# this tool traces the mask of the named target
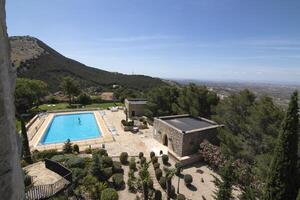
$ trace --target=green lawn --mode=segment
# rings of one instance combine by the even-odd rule
[[[51,111],[56,110],[71,109],[73,108],[70,108],[68,103],[59,103],[57,104],[44,104],[39,106],[40,109],[43,110]],[[94,108],[107,109],[108,107],[115,106],[122,106],[125,104],[121,103],[99,103],[97,104],[92,104],[84,106],[86,108]],[[81,105],[77,104],[74,104],[75,107],[77,105],[80,109],[81,107]],[[47,106],[49,105],[56,105],[54,106]]]

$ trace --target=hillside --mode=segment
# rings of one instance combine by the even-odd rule
[[[28,36],[16,36],[10,37],[11,47],[12,49],[11,58],[13,65],[17,67],[18,77],[22,77],[41,80],[45,81],[48,84],[50,91],[55,91],[59,90],[59,85],[63,76],[71,76],[80,82],[81,88],[96,87],[100,87],[105,88],[109,87],[113,84],[115,84],[134,89],[142,90],[151,88],[157,86],[166,84],[166,82],[160,79],[142,75],[129,75],[113,72],[103,70],[87,66],[81,63],[66,57],[62,55],[38,39]]]

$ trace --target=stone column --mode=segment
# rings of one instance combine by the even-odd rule
[[[16,131],[15,120],[14,97],[15,78],[16,76],[15,69],[12,68],[10,58],[10,47],[8,39],[6,23],[5,4],[5,0],[0,0],[0,199],[11,200],[18,200],[24,199],[24,191],[23,174],[20,165],[20,151],[19,138]]]

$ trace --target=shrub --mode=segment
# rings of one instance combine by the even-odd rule
[[[136,170],[136,165],[135,158],[131,158],[129,164],[129,168],[132,170]]]
[[[73,151],[79,154],[80,153],[79,146],[76,144],[74,144],[73,149]]]
[[[186,197],[182,194],[178,194],[176,200],[186,200]]]
[[[71,158],[65,161],[67,162],[65,163],[68,168],[84,168],[85,166],[85,162],[83,158],[78,157],[75,157]]]
[[[163,173],[161,169],[160,170],[159,168],[155,170],[155,173],[157,180],[161,180],[159,179],[161,178]]]
[[[92,152],[92,151],[91,147],[89,147],[85,149],[85,153],[87,154],[91,154]]]
[[[124,169],[123,171],[122,166],[120,162],[114,161],[113,162],[113,173],[124,173]]]
[[[135,185],[135,184],[132,178],[128,178],[127,185],[128,185],[128,189],[130,192],[134,192],[136,190]]]
[[[175,188],[172,184],[171,186],[169,195],[171,196],[175,196]]]
[[[64,155],[56,155],[52,157],[51,160],[53,160],[57,162],[63,162],[68,159],[68,157]]]
[[[102,157],[103,156],[108,156],[106,149],[100,148],[98,149],[96,149],[91,152],[95,155],[98,155]]]
[[[124,165],[128,163],[128,153],[126,152],[122,152],[120,155],[120,162]]]
[[[151,158],[155,156],[155,154],[152,150],[150,153],[150,158],[153,159]]]
[[[146,163],[146,158],[144,157],[143,156],[140,160],[141,165],[142,164]]]
[[[85,177],[84,177],[82,181],[82,185],[86,188],[88,189],[93,187],[93,186],[97,184],[98,181],[96,177],[89,175]]]
[[[119,173],[118,173],[116,174],[115,174],[112,176],[113,184],[116,189],[118,189],[122,188],[122,187],[124,184],[125,183],[124,180],[123,174]]]
[[[182,167],[180,163],[176,163],[175,166],[176,170],[176,174],[178,177],[181,173]]]
[[[33,159],[37,161],[40,160],[47,159],[45,158],[49,159],[56,155],[60,154],[60,153],[56,151],[58,150],[53,149],[51,150],[47,150],[41,151],[35,150],[32,154]]]
[[[151,158],[151,160],[153,164],[158,162],[158,158],[155,156]]]
[[[103,190],[101,194],[101,200],[118,200],[119,198],[118,194],[116,190],[112,188],[108,188],[104,190]]]
[[[189,174],[185,174],[187,175],[184,175],[184,181],[186,185],[190,185],[193,181],[193,177]]]
[[[166,189],[166,178],[162,176],[159,180],[159,183],[163,189]]]
[[[162,200],[162,194],[160,190],[155,190],[154,199],[155,200]]]
[[[102,157],[102,163],[104,168],[112,167],[113,166],[113,162],[111,157],[107,156],[103,156],[105,157]]]
[[[78,103],[83,104],[81,105],[86,105],[91,104],[92,101],[90,96],[88,94],[84,93],[83,93],[79,95],[78,99]]]
[[[139,159],[140,159],[144,156],[143,152],[140,152],[139,155]]]
[[[102,179],[107,180],[112,176],[113,172],[111,167],[107,167],[109,168],[104,168],[103,171],[102,175],[103,173],[103,175]]]
[[[149,179],[148,183],[148,187],[152,189],[153,189],[153,186],[154,184],[152,179]]]
[[[155,170],[159,168],[160,168],[160,163],[154,163],[153,166]]]
[[[164,163],[165,165],[168,164],[169,159],[168,155],[164,154],[162,156],[163,165]]]
[[[73,147],[71,142],[70,139],[66,139],[68,140],[64,143],[63,150],[64,153],[72,153],[73,151]]]
[[[134,121],[128,121],[127,123],[127,121],[123,119],[124,120],[121,120],[122,125],[125,126],[134,126]]]

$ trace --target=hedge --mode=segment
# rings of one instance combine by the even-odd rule
[[[73,149],[74,152],[76,153],[80,153],[79,146],[76,144],[74,144]]]
[[[104,168],[111,167],[113,166],[113,162],[112,158],[108,156],[104,156],[103,158],[102,156],[102,163]]]
[[[118,200],[119,198],[118,194],[116,190],[112,188],[106,188],[108,189],[104,189],[101,194],[101,200]]]
[[[144,155],[143,152],[140,152],[139,155],[140,160]]]
[[[151,158],[151,160],[153,164],[158,162],[158,158],[155,156]]]
[[[155,154],[152,150],[150,153],[150,158],[153,159],[151,158],[155,156]]]
[[[155,200],[162,200],[162,194],[160,190],[155,190],[154,199]]]
[[[113,173],[124,173],[124,169],[123,171],[122,166],[120,162],[114,161],[113,162]]]
[[[161,178],[163,173],[161,169],[160,170],[159,168],[155,170],[155,173],[157,180],[161,180],[159,179]]]
[[[168,164],[169,159],[168,155],[164,154],[162,156],[162,160],[164,164]]]
[[[65,163],[68,168],[84,168],[85,166],[85,160],[83,158],[77,157],[73,157],[75,158],[71,158],[67,160],[66,161]]]
[[[166,189],[166,178],[162,176],[159,181],[160,184],[163,189]]]
[[[186,185],[190,185],[193,181],[193,177],[189,174],[185,174],[187,175],[184,175],[184,181]]]
[[[160,163],[154,163],[153,166],[155,170],[159,168],[160,168]]]
[[[186,200],[186,197],[182,194],[178,194],[176,200]]]
[[[124,165],[128,163],[128,153],[126,152],[122,152],[120,155],[120,162]]]
[[[129,164],[129,168],[132,170],[136,170],[136,165],[135,158],[131,158]]]
[[[115,174],[112,176],[113,184],[116,189],[118,189],[123,188],[121,187],[125,184],[123,174],[119,173],[118,173],[116,174]]]

